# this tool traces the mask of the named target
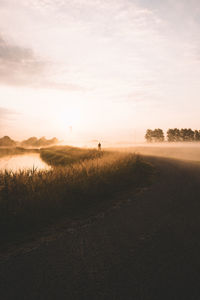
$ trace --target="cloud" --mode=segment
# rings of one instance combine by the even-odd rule
[[[81,91],[86,90],[80,86],[70,82],[65,82],[67,81],[61,83],[54,79],[52,75],[53,71],[52,65],[54,68],[59,67],[52,63],[39,58],[35,54],[30,48],[25,48],[6,41],[0,34],[0,85],[25,86],[40,88],[47,88],[63,90],[72,91]]]
[[[4,2],[5,10],[0,11],[1,27],[6,36],[13,36],[17,41],[26,42],[29,48],[23,48],[1,39],[0,44],[0,84],[22,85],[48,89],[54,89],[70,91],[82,91],[96,89],[98,93],[108,94],[110,90],[121,90],[121,94],[127,94],[127,101],[141,101],[145,98],[149,98],[149,88],[141,82],[140,78],[147,80],[152,77],[156,78],[154,88],[160,89],[157,84],[171,84],[174,72],[182,71],[183,65],[196,63],[199,59],[199,48],[195,39],[199,34],[199,27],[192,23],[189,28],[188,10],[193,17],[193,11],[199,1],[193,0],[190,10],[186,0],[167,1],[163,2],[158,0],[79,0],[68,1],[64,0],[37,0],[27,1],[5,0]],[[5,20],[12,15],[12,26]],[[49,62],[38,57],[35,53],[40,53],[41,57],[45,57]],[[58,69],[66,66],[65,73]],[[132,88],[139,82],[140,88]],[[129,86],[134,90],[132,95]],[[2,49],[2,41],[6,48]],[[186,69],[185,73],[189,74]]]
[[[24,48],[8,42],[0,35],[0,84],[13,85],[29,85],[34,83],[37,79],[40,74],[44,71],[45,63],[44,61],[38,59],[34,54],[32,50],[28,48]]]

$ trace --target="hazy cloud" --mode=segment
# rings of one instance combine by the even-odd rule
[[[45,66],[45,62],[41,61],[36,57],[31,49],[21,47],[6,41],[1,35],[0,38],[0,84],[17,85],[22,85],[33,84],[38,76],[43,72]]]
[[[80,86],[69,82],[64,82],[60,83],[53,79],[52,80],[52,75],[53,71],[51,63],[41,59],[35,55],[33,51],[29,48],[24,48],[7,41],[0,35],[0,84],[6,85],[21,86],[21,85],[26,86],[44,88],[48,88],[65,90],[72,91],[81,91],[85,89]],[[56,68],[55,63],[53,68]]]

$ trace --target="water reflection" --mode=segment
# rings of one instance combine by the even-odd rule
[[[40,154],[28,154],[30,155],[25,154],[27,155],[23,155],[5,156],[1,158],[0,159],[0,171],[9,170],[15,171],[31,169],[36,168],[34,169],[41,170],[46,170],[51,168],[46,164],[46,163],[42,161],[39,155]]]

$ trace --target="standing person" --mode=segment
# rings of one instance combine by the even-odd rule
[[[101,151],[101,143],[99,142],[98,146],[98,150]]]

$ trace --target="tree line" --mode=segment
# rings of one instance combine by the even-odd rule
[[[5,137],[0,138],[0,147],[17,147],[15,146],[22,147],[44,147],[58,144],[59,140],[56,138],[55,137],[51,139],[47,139],[44,137],[40,138],[32,137],[28,139],[21,142],[16,141],[12,139],[8,136],[3,136]]]
[[[147,129],[145,136],[146,141],[151,143],[152,142],[164,142],[165,140],[169,142],[200,142],[200,130],[192,130],[191,128],[187,128],[177,129],[179,128],[169,129],[167,130],[166,139],[163,130],[159,128],[152,130],[151,129]]]

